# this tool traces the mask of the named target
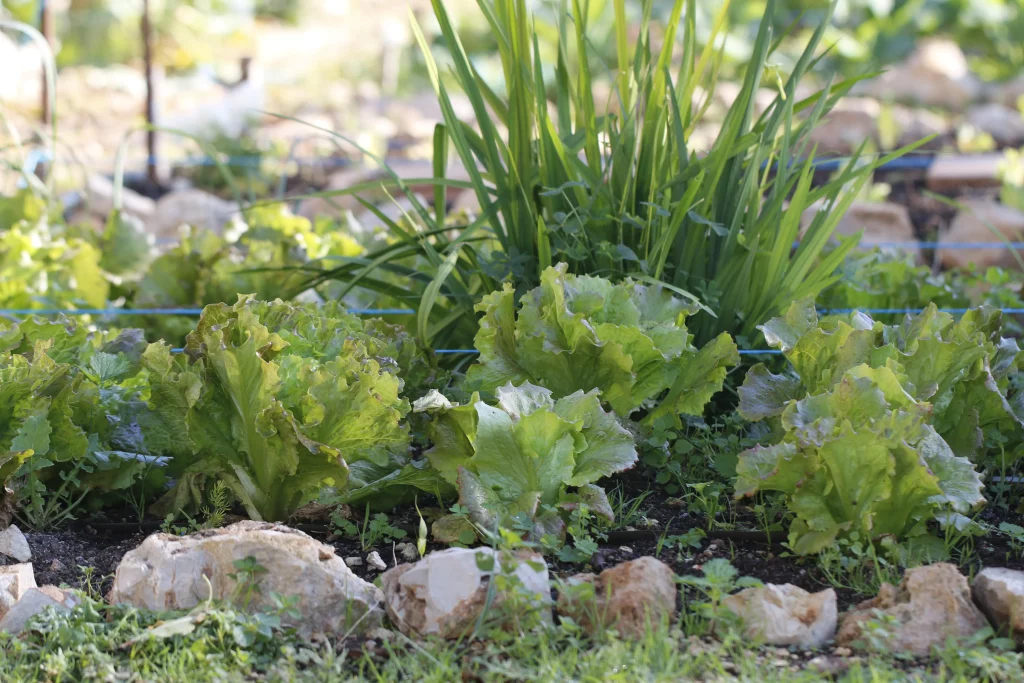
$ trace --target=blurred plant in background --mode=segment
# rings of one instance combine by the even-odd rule
[[[1000,200],[1003,204],[1024,211],[1024,148],[1019,150],[1010,148],[1003,151],[1003,159],[1000,163],[998,171],[1001,183]]]
[[[974,70],[986,80],[1004,80],[1024,68],[1024,47],[1018,37],[1024,34],[1024,6],[1017,0],[840,0],[832,11],[830,0],[784,0],[777,3],[772,13],[772,28],[776,33],[788,32],[773,59],[782,69],[791,70],[802,52],[803,44],[818,27],[827,24],[821,42],[832,47],[821,67],[849,76],[883,68],[906,58],[920,39],[935,36],[952,38],[967,54]],[[222,32],[226,24],[254,18],[298,23],[306,11],[318,8],[317,4],[301,0],[152,0],[153,21],[167,65],[186,69],[208,56],[210,29]],[[62,47],[58,60],[61,65],[124,63],[140,56],[137,32],[141,3],[131,0],[69,0],[68,12],[58,11],[58,33]],[[737,75],[754,55],[759,24],[768,10],[768,0],[753,0],[728,6],[728,38],[723,54],[722,75]],[[612,0],[589,0],[580,4],[586,16],[588,48],[608,69],[616,67],[615,22],[622,17],[634,32],[644,17],[643,3],[630,3],[621,17],[615,14]],[[500,94],[501,71],[498,38],[484,18],[472,12],[460,15],[458,29],[467,54],[490,85]],[[546,71],[553,71],[558,55],[559,26],[565,13],[560,0],[530,0],[527,4],[535,13],[538,44]],[[698,0],[694,20],[699,47],[712,40],[721,3],[714,0]],[[38,26],[38,0],[4,0],[3,6],[13,18]],[[672,16],[672,0],[655,0],[649,10],[650,19],[661,28]],[[426,77],[425,62],[417,61],[411,73]],[[442,42],[439,38],[435,59],[444,60]],[[655,49],[663,28],[655,32]]]
[[[158,62],[171,70],[187,70],[212,59],[212,48],[227,41],[242,41],[243,28],[264,11],[269,16],[294,20],[298,14],[299,0],[265,0],[254,3],[249,0],[150,0],[150,13]],[[138,0],[66,0],[51,9],[55,20],[58,45],[56,57],[59,67],[86,64],[98,66],[126,63],[142,58],[140,27],[142,2]],[[14,19],[39,27],[40,0],[5,0],[3,4]]]
[[[832,65],[848,75],[876,69],[906,59],[919,39],[932,36],[950,36],[968,55],[973,69],[988,80],[1004,79],[1017,73],[1024,64],[1024,47],[1018,38],[1024,33],[1024,8],[1018,0],[841,0],[836,6],[822,42],[835,45],[829,59]],[[830,0],[785,0],[775,15],[775,28],[782,28],[795,23],[799,28],[795,36],[812,31],[828,19]],[[745,2],[734,6],[733,24],[745,21],[750,24],[760,17],[766,6],[766,2]],[[705,0],[707,6],[716,4]]]
[[[773,31],[788,34],[776,50],[774,61],[787,71],[796,63],[809,36],[820,26],[826,26],[821,42],[832,47],[821,66],[823,72],[837,71],[847,77],[877,70],[908,58],[919,39],[937,36],[951,38],[967,53],[973,69],[986,80],[1002,80],[1017,74],[1024,65],[1024,47],[1018,37],[1024,34],[1024,6],[1017,0],[839,0],[831,10],[832,0],[780,0],[771,14]],[[728,5],[728,40],[725,45],[722,75],[736,76],[753,56],[759,24],[768,11],[768,0],[756,0]],[[498,42],[487,24],[471,14],[464,17],[459,27],[466,49],[488,82],[496,86],[502,75],[497,65]],[[606,66],[616,66],[614,29],[616,17],[611,0],[592,0],[582,6],[587,15],[588,47]],[[557,53],[559,0],[532,0],[528,3],[536,12],[540,48],[549,58],[543,64],[552,66]],[[715,17],[723,4],[715,0],[697,0],[695,23],[698,45],[702,46],[714,37]],[[672,0],[655,0],[650,16],[661,27],[671,18]],[[630,3],[624,16],[631,27],[642,21],[641,3]]]
[[[849,79],[799,101],[796,86],[818,60],[818,49],[827,21],[821,24],[786,77],[770,62],[778,43],[769,18],[763,19],[743,82],[710,147],[702,155],[690,139],[708,108],[723,55],[717,38],[725,28],[728,3],[718,13],[710,42],[699,50],[696,1],[676,0],[666,23],[653,21],[654,0],[643,2],[638,34],[628,35],[625,0],[614,0],[616,70],[605,69],[589,44],[588,14],[580,0],[562,0],[553,75],[540,48],[542,30],[524,0],[478,1],[498,43],[507,94],[495,93],[469,57],[442,3],[433,0],[436,19],[453,61],[450,87],[421,31],[416,31],[445,120],[435,131],[435,208],[433,214],[408,191],[410,226],[387,221],[401,242],[325,272],[310,284],[333,279],[373,288],[370,271],[416,256],[427,259],[431,271],[418,267],[407,275],[407,300],[420,299],[418,332],[422,343],[467,343],[462,324],[473,316],[473,299],[514,280],[519,295],[538,284],[540,271],[558,262],[568,263],[568,272],[663,282],[678,293],[698,296],[715,314],[696,315],[691,330],[700,346],[724,331],[742,337],[797,298],[816,295],[828,284],[855,240],[847,239],[823,260],[817,260],[845,210],[870,179],[875,167],[914,146],[864,164],[858,153],[828,182],[812,188],[814,169],[809,135],[821,118],[859,79]],[[443,211],[450,146],[471,178],[468,184],[482,208],[482,220],[449,234]],[[470,100],[480,132],[457,117],[450,93],[457,88]],[[821,199],[823,203],[794,251],[802,211]],[[755,96],[763,83],[775,89],[775,97],[763,113],[756,113]],[[612,89],[603,105],[594,94],[603,76]],[[766,17],[774,16],[775,0],[767,5]]]

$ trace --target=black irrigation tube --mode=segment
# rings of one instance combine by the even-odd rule
[[[69,526],[74,529],[91,528],[98,532],[104,532],[128,534],[133,533],[150,533],[160,530],[162,522],[151,520],[140,522],[101,522],[77,520]],[[773,544],[785,542],[787,535],[783,531],[710,530],[705,532],[707,540],[753,541],[763,542],[767,540]],[[615,545],[641,541],[656,543],[665,533],[653,530],[620,530],[607,532],[607,545]],[[288,526],[313,536],[329,536],[332,529],[325,523],[296,523]],[[410,525],[396,525],[397,528],[407,532],[409,538],[415,538],[418,530]]]
[[[891,160],[878,166],[876,172],[888,173],[893,172],[920,171],[925,173],[935,160],[935,154],[913,154]],[[820,158],[813,161],[816,172],[831,172],[841,169],[843,165],[849,162],[849,158],[842,157],[824,159]],[[773,170],[777,169],[777,163],[773,165]],[[802,162],[790,162],[795,165]]]

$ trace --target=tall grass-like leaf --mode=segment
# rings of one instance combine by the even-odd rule
[[[420,332],[437,330],[433,340],[466,343],[473,300],[512,281],[519,294],[537,285],[542,268],[564,261],[569,273],[654,279],[701,300],[709,311],[693,316],[690,329],[701,346],[723,333],[752,334],[756,326],[782,310],[794,296],[814,296],[832,281],[839,261],[855,244],[845,239],[836,251],[824,252],[844,211],[882,159],[864,164],[855,158],[828,182],[815,187],[811,134],[818,123],[860,78],[829,82],[821,92],[798,102],[797,85],[821,59],[820,43],[828,26],[828,16],[816,27],[771,104],[758,115],[754,98],[782,37],[772,31],[777,0],[768,0],[741,86],[709,150],[694,150],[690,138],[708,108],[723,54],[720,37],[727,30],[728,2],[716,9],[708,36],[697,37],[696,0],[673,0],[660,44],[651,36],[654,0],[639,0],[639,30],[631,40],[625,0],[612,0],[606,9],[614,16],[614,68],[604,69],[587,33],[595,11],[585,0],[558,2],[558,26],[540,29],[526,0],[477,0],[496,42],[506,93],[485,83],[455,30],[442,0],[431,0],[441,37],[450,54],[450,72],[443,75],[418,25],[413,28],[443,113],[449,146],[435,138],[435,204],[440,203],[448,182],[438,171],[452,152],[466,169],[482,211],[482,219],[464,226],[446,225],[437,206],[431,216],[417,209],[410,218],[426,229],[400,235],[410,249],[381,252],[322,274],[368,285],[395,277],[387,265],[398,264],[412,273],[402,285],[429,310],[418,322]],[[461,90],[473,107],[474,127],[457,119],[449,91]],[[613,107],[601,112],[593,92],[603,78],[613,87]],[[800,215],[819,199],[827,206],[800,238]],[[540,55],[546,41],[555,41],[553,79]],[[375,268],[391,273],[386,278],[371,274]],[[699,90],[707,93],[702,102],[693,102]]]
[[[435,220],[438,225],[443,225],[445,221],[445,212],[447,200],[446,193],[446,187],[443,182],[447,171],[449,143],[446,127],[442,124],[437,124],[434,131],[433,146],[433,166],[434,178],[440,181],[434,188],[434,198]]]
[[[458,251],[452,251],[446,258],[433,281],[426,288],[417,316],[417,330],[419,338],[424,345],[429,345],[428,321],[430,313],[445,281],[455,267],[459,256]]]

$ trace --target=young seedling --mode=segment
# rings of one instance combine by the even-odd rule
[[[704,600],[693,602],[690,606],[693,612],[703,624],[702,632],[709,632],[724,625],[729,626],[733,620],[732,613],[722,608],[723,601],[731,593],[738,589],[761,586],[762,582],[754,577],[738,577],[738,571],[727,559],[715,558],[705,563],[702,568],[704,576],[682,576],[678,578],[679,583],[694,588],[703,595]],[[696,630],[701,630],[701,625],[693,622],[692,627]]]
[[[235,594],[232,602],[240,603],[243,609],[248,610],[255,595],[259,593],[259,581],[261,576],[267,573],[267,569],[259,563],[255,557],[248,556],[233,562],[236,572],[227,575],[236,582]]]

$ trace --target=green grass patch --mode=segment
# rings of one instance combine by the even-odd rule
[[[215,683],[254,681],[327,683],[349,681],[650,681],[710,680],[787,681],[1021,681],[1021,655],[1000,650],[982,641],[942,649],[932,661],[924,662],[886,657],[836,657],[828,653],[791,653],[785,649],[754,646],[728,631],[717,640],[687,635],[681,627],[656,627],[637,641],[625,641],[608,632],[596,641],[583,636],[571,622],[517,634],[491,634],[493,641],[445,643],[433,640],[415,641],[393,632],[367,640],[327,643],[305,643],[281,625],[277,614],[250,615],[213,605],[203,605],[189,613],[158,613],[84,599],[82,604],[66,615],[50,611],[36,617],[30,630],[18,637],[0,633],[0,676],[5,683],[104,681]],[[819,667],[827,664],[843,670],[833,679]]]

